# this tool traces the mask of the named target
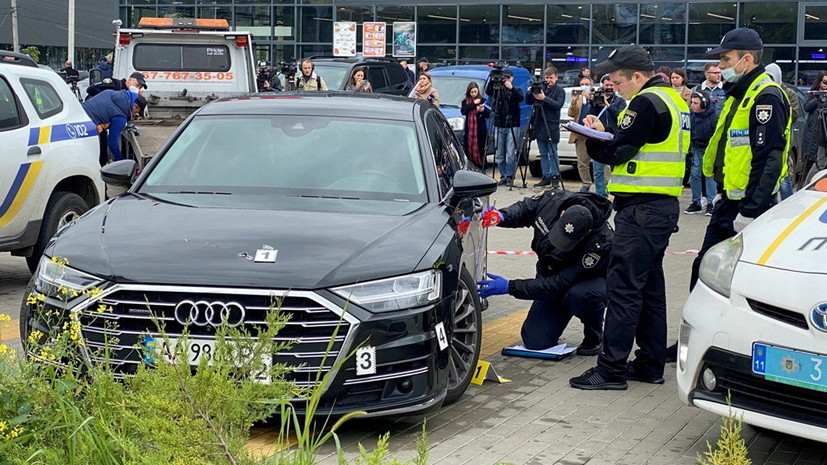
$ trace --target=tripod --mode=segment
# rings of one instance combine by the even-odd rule
[[[548,122],[545,113],[542,109],[542,102],[535,102],[531,107],[531,112],[529,118],[529,125],[527,130],[522,139],[518,155],[518,163],[520,167],[521,180],[523,184],[523,187],[527,187],[526,180],[526,173],[528,169],[528,162],[531,145],[532,135],[536,133],[536,129],[537,113],[539,113],[545,129],[545,134],[550,137],[551,135]],[[559,185],[561,190],[566,190],[560,172],[559,163],[556,157],[551,159],[554,164],[553,171],[556,171],[559,178]],[[551,144],[550,138],[548,143]],[[525,165],[522,164],[525,160]]]
[[[493,146],[494,160],[491,177],[495,177],[497,166],[497,157],[499,150],[499,145],[501,141],[499,135],[500,129],[506,128],[510,129],[510,136],[517,151],[517,140],[514,127],[512,127],[512,116],[508,111],[508,101],[504,99],[504,85],[500,82],[496,82],[492,84],[490,96],[492,102],[491,109],[494,116],[493,120],[492,129],[488,134],[485,145],[485,156],[487,159],[488,148]],[[504,127],[497,127],[497,114],[502,115],[506,115],[503,121]],[[508,145],[506,140],[503,162],[506,167],[508,163]],[[500,172],[501,177],[500,184],[506,184],[504,174]],[[513,188],[513,176],[512,179],[507,183],[510,189]]]

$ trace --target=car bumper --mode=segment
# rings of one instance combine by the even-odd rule
[[[819,354],[827,354],[827,335],[810,328],[805,315],[814,304],[823,300],[824,276],[797,273],[740,262],[736,271],[731,298],[722,296],[699,281],[684,307],[681,340],[687,343],[680,346],[677,374],[679,396],[683,402],[720,415],[729,415],[730,411],[750,424],[818,441],[827,442],[827,393],[768,380],[752,371],[752,352],[754,342]],[[717,380],[714,390],[702,378],[705,370],[711,370]],[[727,403],[728,392],[731,396],[731,410]],[[683,350],[686,358],[680,356]]]
[[[274,355],[273,363],[297,367],[287,377],[299,386],[312,387],[321,378],[324,392],[316,411],[317,415],[337,415],[355,411],[365,411],[371,416],[401,415],[419,413],[439,408],[447,393],[447,375],[449,350],[439,350],[435,329],[437,322],[444,322],[448,331],[452,294],[436,304],[415,309],[373,314],[347,302],[328,291],[289,291],[282,304],[281,313],[291,313],[291,319],[275,339],[293,344],[292,348]],[[167,337],[180,337],[183,329],[174,318],[174,303],[198,295],[198,300],[239,302],[247,308],[246,321],[264,321],[272,291],[254,291],[249,289],[193,288],[170,286],[116,285],[104,290],[99,296],[100,302],[114,309],[111,313],[96,313],[97,300],[79,304],[71,309],[79,313],[85,358],[92,363],[109,362],[117,376],[129,376],[135,373],[144,356],[143,341],[146,336],[160,337],[150,314],[164,322]],[[361,346],[372,346],[376,349],[375,374],[357,374],[354,351]],[[195,339],[214,339],[214,329],[189,326],[190,338]],[[108,358],[96,356],[96,349],[111,348]],[[301,412],[304,406],[300,400],[294,404]],[[115,343],[105,344],[106,339],[117,338]],[[34,327],[44,332],[49,330],[44,327]]]

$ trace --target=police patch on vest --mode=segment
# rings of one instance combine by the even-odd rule
[[[772,109],[773,109],[772,105],[755,105],[755,114],[757,121],[761,124],[766,124],[771,119],[772,115]]]
[[[104,78],[101,82],[104,84],[110,84],[114,81],[110,78]]]
[[[590,252],[585,254],[584,255],[581,263],[584,268],[588,269],[592,268],[597,265],[601,257],[600,255],[594,252]]]
[[[692,130],[691,129],[691,121],[690,114],[687,112],[680,112],[680,116],[681,130],[688,131]]]
[[[635,111],[626,111],[621,121],[620,126],[623,129],[628,129],[633,124],[635,119],[637,115]]]
[[[729,136],[730,146],[733,147],[746,146],[750,144],[749,135],[749,129],[730,129]]]

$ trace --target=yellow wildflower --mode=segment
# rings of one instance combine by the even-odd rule
[[[68,264],[68,259],[67,259],[63,257],[53,257],[52,256],[51,261],[59,266],[64,266]]]
[[[5,421],[0,421],[0,432],[2,432],[6,430],[7,429],[7,425]]]
[[[42,337],[43,337],[44,333],[38,330],[34,330],[36,331],[31,332],[28,337],[28,341],[32,343],[36,343],[39,342]]]
[[[44,294],[35,292],[34,293],[30,293],[27,297],[26,302],[27,305],[33,305],[46,300],[46,296]]]
[[[6,321],[10,321],[11,319],[10,315],[0,314],[0,322]]]
[[[5,358],[11,358],[15,356],[15,351],[7,346],[3,344],[0,344],[0,359]]]

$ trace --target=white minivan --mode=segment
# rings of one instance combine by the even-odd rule
[[[100,177],[99,148],[96,128],[65,82],[54,71],[39,68],[28,55],[0,51],[0,145],[3,155],[0,159],[0,252],[10,251],[14,255],[26,257],[30,270],[34,271],[46,245],[58,229],[72,221],[104,199],[104,185]]]

